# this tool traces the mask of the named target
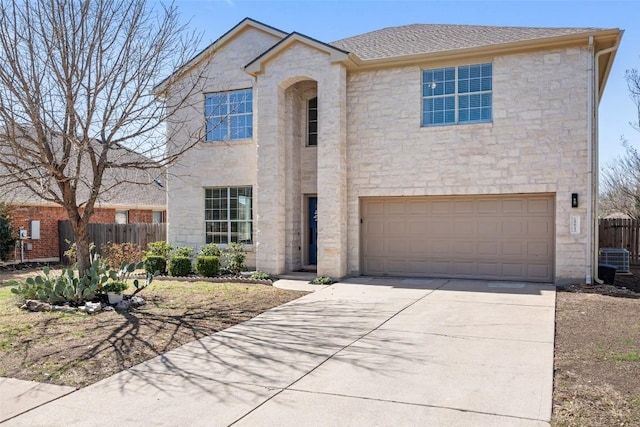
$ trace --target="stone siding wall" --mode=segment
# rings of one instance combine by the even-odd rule
[[[406,196],[545,193],[556,193],[556,260],[555,273],[557,280],[584,280],[586,256],[587,164],[587,70],[590,53],[586,48],[569,48],[552,51],[503,56],[476,61],[397,68],[349,74],[347,88],[348,187],[349,271],[358,275],[360,251],[359,198],[373,196]],[[421,69],[481,62],[493,62],[493,123],[421,127]],[[570,215],[580,215],[583,225],[579,235],[569,234]],[[579,194],[581,203],[579,208],[571,208],[571,194],[575,192]]]

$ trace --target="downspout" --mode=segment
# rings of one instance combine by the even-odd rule
[[[598,146],[594,142],[594,125],[595,117],[594,104],[595,96],[594,91],[595,75],[594,71],[595,57],[592,53],[594,50],[594,37],[590,35],[588,43],[590,55],[588,69],[588,86],[587,109],[588,113],[587,120],[587,126],[588,130],[587,137],[587,153],[588,159],[587,182],[587,214],[586,223],[588,224],[586,240],[587,240],[586,267],[585,275],[587,284],[592,284],[592,267],[594,247],[593,241],[594,237],[593,232],[593,220],[594,193],[593,188],[594,166],[594,146]]]
[[[588,101],[591,105],[589,110],[590,132],[588,136],[588,149],[590,160],[588,176],[589,177],[588,186],[589,210],[586,217],[590,227],[590,232],[587,241],[588,242],[589,258],[587,264],[587,283],[591,285],[590,276],[593,270],[593,278],[596,283],[602,284],[604,282],[598,278],[597,268],[592,267],[598,265],[598,253],[596,246],[598,239],[598,222],[592,217],[597,210],[597,204],[599,187],[599,144],[598,109],[600,100],[599,61],[600,56],[616,51],[619,47],[620,37],[618,37],[614,46],[597,52],[593,57],[593,64],[590,64],[590,70],[593,78],[588,80],[591,91]],[[593,48],[593,36],[589,36],[589,46]]]

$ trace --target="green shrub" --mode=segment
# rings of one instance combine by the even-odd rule
[[[242,243],[232,242],[228,246],[223,252],[222,256],[224,261],[224,265],[225,269],[231,273],[235,274],[239,273],[245,269],[244,261],[246,257],[246,252]]]
[[[199,254],[201,256],[213,256],[220,257],[221,255],[221,251],[218,246],[218,245],[214,243],[210,243],[200,249]]]
[[[219,271],[220,264],[219,257],[215,256],[198,256],[196,260],[195,268],[198,273],[203,276],[208,277],[212,277],[217,275]]]
[[[127,283],[123,281],[112,281],[105,283],[102,287],[102,291],[106,293],[109,292],[117,293],[121,293],[125,291],[128,287]]]
[[[251,274],[250,278],[256,280],[266,280],[270,279],[270,275],[264,272],[258,271]]]
[[[8,257],[13,251],[16,243],[15,232],[11,224],[8,205],[0,202],[0,260],[5,261],[9,258]]]
[[[108,242],[101,247],[102,258],[107,265],[114,269],[120,268],[123,263],[135,263],[140,262],[143,258],[143,253],[142,249],[139,245],[131,243],[116,243]]]
[[[144,262],[144,268],[147,273],[156,274],[166,274],[167,270],[167,262],[165,257],[157,255],[147,255]]]
[[[172,257],[184,257],[191,258],[193,257],[194,249],[190,247],[178,247],[173,249],[172,254],[171,252]]]
[[[11,289],[11,292],[25,299],[36,299],[54,304],[64,302],[68,302],[78,304],[93,299],[101,286],[109,279],[98,260],[95,260],[82,278],[76,276],[74,269],[62,269],[60,276],[52,276],[49,267],[45,267],[42,271],[43,275],[27,278],[24,283],[11,282],[15,287]]]
[[[165,258],[165,260],[169,258],[169,255],[173,249],[173,248],[168,242],[164,241],[159,241],[153,242],[147,244],[147,250],[145,253],[145,258],[152,256],[160,256]]]
[[[190,257],[182,256],[173,256],[169,261],[168,271],[170,276],[177,277],[187,276],[191,273],[192,269],[191,261]]]
[[[323,285],[329,285],[333,283],[334,283],[333,279],[329,277],[322,276],[318,276],[311,281],[312,284]]]

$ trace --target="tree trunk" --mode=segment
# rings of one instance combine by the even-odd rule
[[[75,236],[76,254],[78,269],[78,273],[80,277],[84,276],[86,270],[91,266],[90,257],[90,247],[91,241],[86,224],[82,220],[78,222],[71,221]]]

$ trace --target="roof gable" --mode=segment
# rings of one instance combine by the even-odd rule
[[[233,27],[201,51],[160,83],[155,86],[154,93],[161,95],[167,89],[171,82],[175,81],[188,73],[189,71],[203,60],[211,56],[216,51],[245,31],[251,28],[270,34],[278,38],[283,38],[287,36],[287,33],[276,28],[247,17]]]
[[[337,62],[349,60],[349,52],[339,48],[317,40],[297,32],[293,32],[277,43],[245,66],[245,71],[253,75],[259,74],[266,63],[281,53],[294,44],[299,43],[309,46],[329,55],[330,62]]]

